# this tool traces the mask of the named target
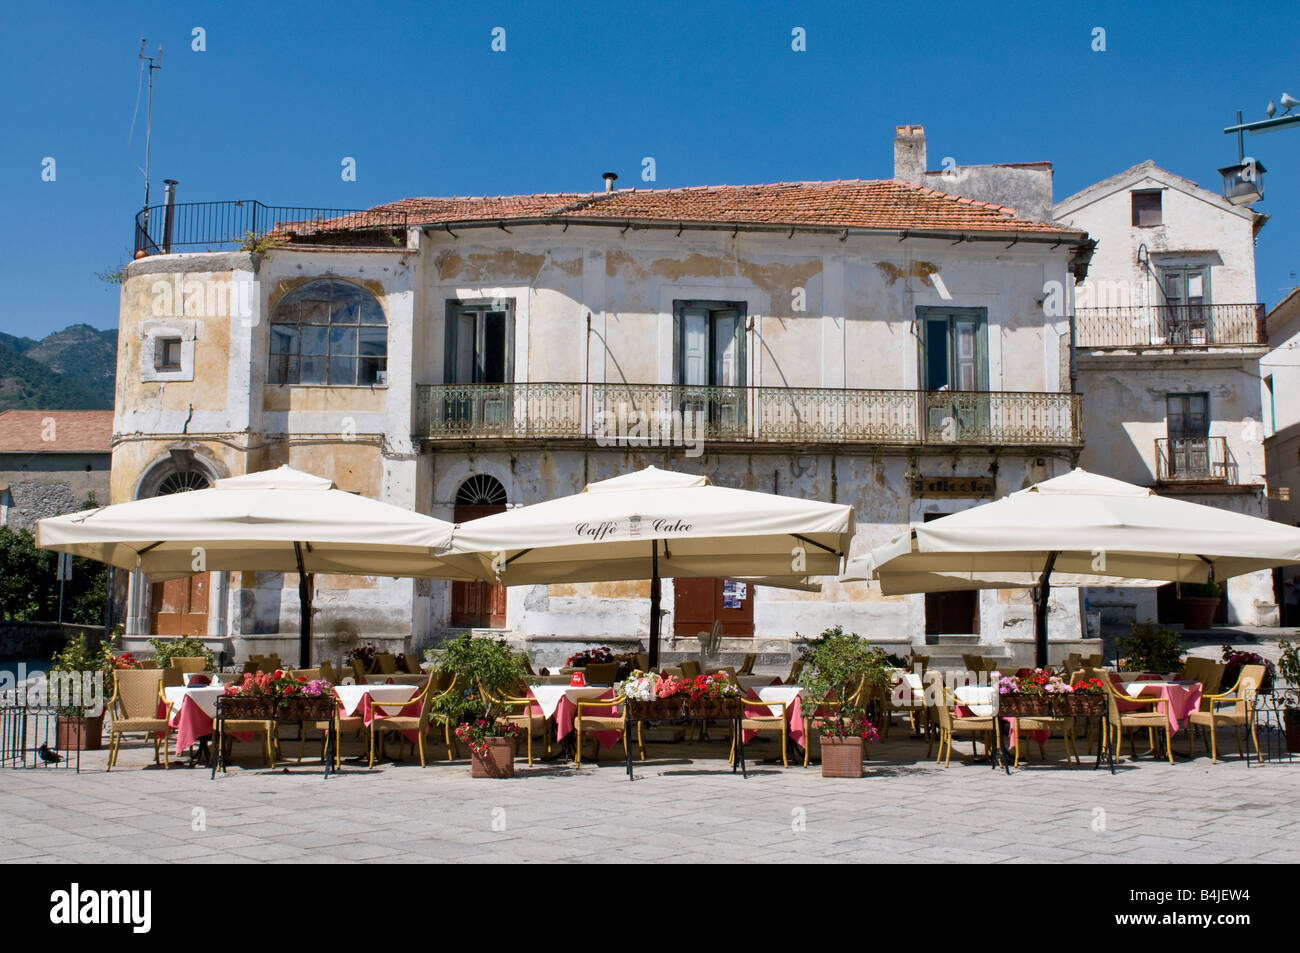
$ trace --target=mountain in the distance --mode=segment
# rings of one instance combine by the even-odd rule
[[[101,330],[79,323],[39,340],[0,333],[0,410],[21,409],[112,409],[114,397],[117,339],[117,330]]]

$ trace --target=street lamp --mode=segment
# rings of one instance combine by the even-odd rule
[[[1263,197],[1263,174],[1266,170],[1263,165],[1252,158],[1246,156],[1237,164],[1218,169],[1223,178],[1223,195],[1230,203],[1240,206],[1249,206]]]

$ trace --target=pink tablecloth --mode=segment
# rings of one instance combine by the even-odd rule
[[[1128,686],[1143,681],[1159,680],[1160,676],[1153,674],[1141,674],[1133,682],[1125,683],[1118,673],[1111,672],[1110,677],[1111,682],[1120,696],[1116,700],[1117,711],[1120,713],[1147,712],[1154,710],[1152,706],[1134,701],[1126,701],[1124,696],[1129,695]]]
[[[577,712],[577,705],[566,696],[559,699],[555,712],[556,735],[557,741],[563,739],[574,730],[574,722]],[[593,733],[602,746],[611,747],[619,741],[622,735],[621,730],[602,730]],[[617,706],[584,709],[585,714],[593,716],[611,716],[620,714]],[[611,687],[598,698],[615,698],[615,692]],[[541,711],[540,706],[535,706],[539,714]]]
[[[1007,747],[1012,749],[1016,746],[1017,734],[1017,719],[1013,717],[1004,717],[1003,720],[1007,726],[1008,736]],[[1028,738],[1033,741],[1041,747],[1049,740],[1051,732],[1047,730],[1035,730],[1028,732]],[[954,710],[957,717],[969,717],[976,716],[974,712],[966,706],[957,705]]]
[[[177,756],[201,739],[212,735],[214,719],[203,711],[191,697],[185,695],[178,710],[173,708],[169,723],[176,731],[176,741],[175,752]],[[247,743],[254,738],[254,732],[238,732],[230,735],[240,741]],[[160,711],[160,718],[164,714]]]
[[[373,721],[380,721],[389,717],[421,717],[421,702],[419,698],[395,712],[392,709],[401,702],[380,702],[376,704],[372,699],[370,693],[362,695],[358,711],[364,725],[369,728]],[[402,736],[414,744],[419,744],[419,730],[401,731]],[[344,711],[340,702],[340,717],[357,717],[356,711],[350,716]]]
[[[1202,688],[1201,682],[1188,685],[1180,685],[1165,683],[1142,685],[1139,681],[1129,685],[1132,691],[1143,696],[1162,699],[1153,710],[1165,713],[1169,721],[1171,733],[1177,733],[1192,712],[1199,710]],[[1146,711],[1148,706],[1140,706]]]

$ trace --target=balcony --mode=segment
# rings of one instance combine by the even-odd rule
[[[1203,348],[1264,345],[1267,341],[1264,324],[1265,310],[1262,304],[1220,304],[1079,308],[1076,315],[1076,344],[1080,349],[1159,348]]]
[[[1074,448],[1082,445],[1080,397],[1075,394],[1040,392],[942,392],[814,388],[736,387],[643,384],[523,383],[417,386],[417,437],[430,442],[552,440],[594,441],[601,445],[663,446],[698,440],[725,445],[871,445],[908,447],[979,446],[1047,448]]]
[[[1195,437],[1191,438],[1157,438],[1155,442],[1157,465],[1157,482],[1175,484],[1220,484],[1229,485],[1238,483],[1237,464],[1231,457],[1226,437]]]

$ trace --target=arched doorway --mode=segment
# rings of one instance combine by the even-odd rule
[[[477,581],[466,582],[453,581],[450,625],[471,628],[503,628],[506,623],[506,587],[500,584]],[[489,475],[477,474],[462,482],[455,497],[454,522],[462,523],[506,510],[507,494],[501,483]]]
[[[148,596],[148,630],[150,634],[162,636],[207,636],[212,577],[209,571],[191,576],[150,584]],[[148,472],[139,487],[138,499],[209,488],[212,484],[214,476],[190,451],[174,451],[169,459],[158,464]]]

